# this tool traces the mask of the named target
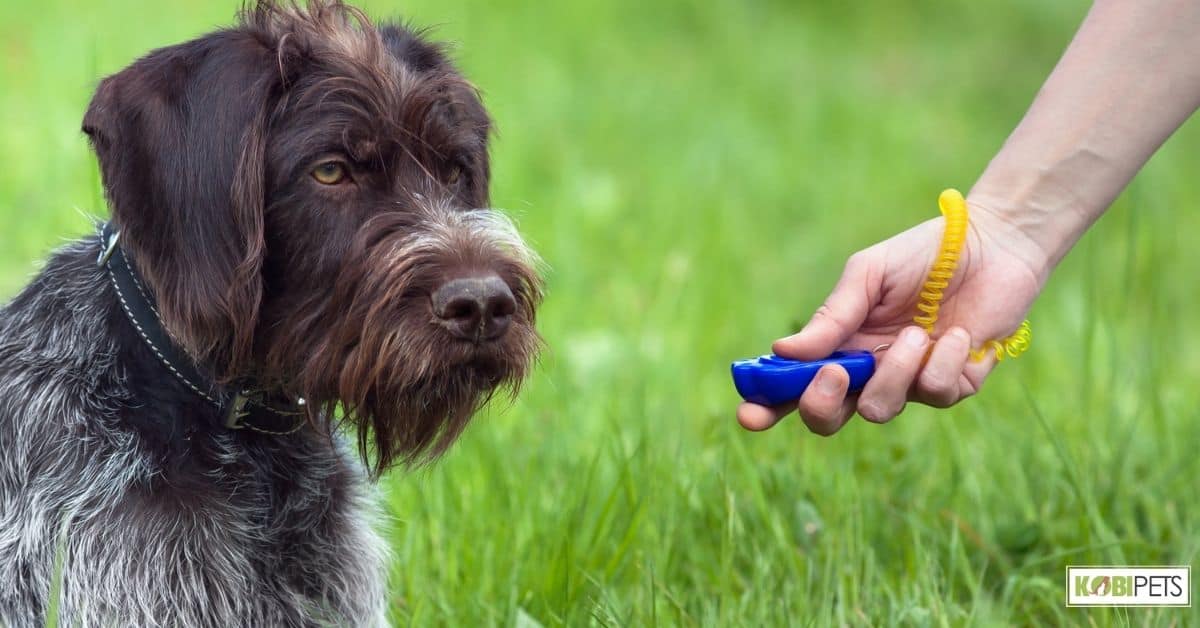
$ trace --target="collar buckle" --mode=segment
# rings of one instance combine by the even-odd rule
[[[112,230],[111,224],[107,224],[104,228],[101,239],[102,248],[97,259],[97,267],[103,267],[108,263],[117,247],[120,235],[119,231]]]
[[[230,429],[242,429],[247,426],[242,420],[251,413],[247,408],[252,399],[253,392],[243,390],[236,393],[230,402],[228,412],[226,417],[225,426]]]

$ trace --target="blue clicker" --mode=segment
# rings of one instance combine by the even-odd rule
[[[763,405],[775,405],[796,400],[801,396],[820,368],[827,364],[840,364],[850,375],[849,391],[860,391],[875,371],[875,357],[870,351],[838,351],[823,359],[812,361],[800,361],[782,358],[772,354],[733,362],[731,368],[734,384],[741,397],[747,401]]]

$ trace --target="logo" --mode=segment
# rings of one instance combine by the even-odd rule
[[[1067,566],[1066,571],[1066,606],[1172,606],[1191,607],[1190,566],[1148,567],[1079,567]]]

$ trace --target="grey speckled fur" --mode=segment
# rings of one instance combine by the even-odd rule
[[[121,419],[122,411],[153,412],[129,392],[127,366],[117,359],[123,338],[108,331],[119,324],[109,283],[94,263],[98,243],[90,238],[60,251],[28,288],[0,313],[0,625],[15,628],[43,625],[53,585],[56,551],[63,549],[59,626],[198,626],[385,625],[385,546],[371,528],[370,494],[356,458],[344,447],[312,431],[286,443],[230,431],[184,431],[180,460],[167,460]],[[171,464],[192,465],[206,480],[202,490],[171,484]],[[281,471],[291,475],[284,492],[270,478]],[[247,459],[258,466],[246,474]]]

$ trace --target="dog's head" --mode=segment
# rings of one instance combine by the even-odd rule
[[[488,209],[488,117],[476,92],[437,47],[406,26],[374,26],[359,12],[334,0],[313,0],[306,8],[263,2],[245,12],[238,26],[152,53],[100,84],[83,123],[99,157],[103,181],[122,244],[150,285],[167,329],[194,358],[224,381],[251,377],[265,388],[305,399],[315,417],[341,416],[356,424],[364,457],[371,450],[376,472],[395,462],[420,463],[444,451],[494,389],[519,384],[537,350],[534,314],[542,293],[533,255],[504,216]]]

